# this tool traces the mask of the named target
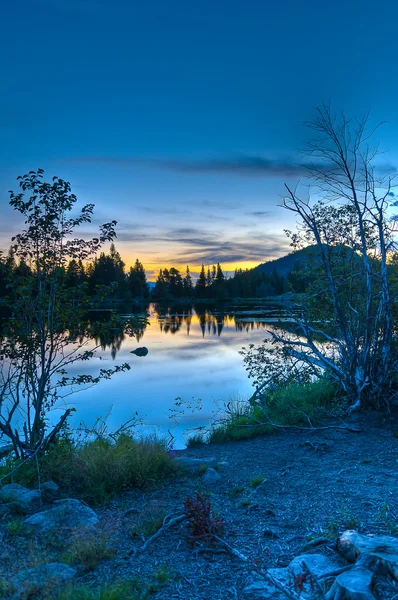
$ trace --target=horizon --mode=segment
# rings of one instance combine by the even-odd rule
[[[314,107],[331,100],[334,109],[344,108],[348,115],[360,116],[371,110],[370,125],[390,121],[379,133],[382,150],[390,150],[382,165],[398,165],[398,121],[394,98],[398,83],[389,76],[394,72],[397,47],[394,25],[398,11],[394,2],[383,2],[384,11],[374,11],[373,4],[354,1],[348,6],[340,0],[330,9],[308,0],[305,11],[292,0],[280,6],[250,0],[246,4],[204,1],[199,7],[174,0],[166,5],[157,0],[149,6],[117,0],[110,6],[104,0],[23,0],[16,6],[9,3],[4,9],[4,29],[0,47],[8,62],[2,65],[0,204],[2,211],[0,246],[6,252],[11,238],[23,225],[9,206],[7,190],[17,190],[16,176],[43,167],[46,180],[56,175],[69,182],[81,205],[95,203],[94,220],[82,234],[92,235],[99,224],[113,219],[118,220],[116,246],[129,268],[138,257],[152,281],[166,264],[183,270],[188,263],[196,273],[202,265],[221,264],[226,272],[249,268],[285,255],[291,247],[283,229],[296,227],[294,217],[279,206],[286,182],[294,186],[303,176],[303,159],[297,150],[312,136],[303,124],[312,117]],[[332,43],[338,31],[339,40],[350,40],[350,45]]]

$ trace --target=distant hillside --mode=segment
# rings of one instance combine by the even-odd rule
[[[286,277],[295,267],[297,263],[305,264],[308,260],[318,253],[318,249],[316,245],[310,246],[289,254],[280,258],[263,263],[251,270],[254,273],[270,275],[275,271],[280,275]]]

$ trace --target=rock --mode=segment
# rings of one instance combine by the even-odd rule
[[[21,514],[26,514],[40,506],[41,497],[38,491],[29,489],[19,484],[14,483],[4,485],[0,490],[0,501],[7,505],[12,512],[17,512]]]
[[[337,576],[330,590],[326,595],[325,600],[375,600],[375,597],[372,592],[371,588],[373,577],[373,573],[365,567],[357,566]]]
[[[366,535],[360,534],[352,530],[350,530],[343,533],[337,541],[337,551],[350,562],[356,562],[361,565],[380,575],[389,575],[398,581],[398,539],[392,536]]]
[[[204,485],[209,486],[216,484],[217,484],[221,477],[217,472],[216,470],[212,468],[208,468],[202,478],[202,481]]]
[[[50,563],[30,569],[22,571],[8,581],[14,589],[13,600],[22,600],[33,597],[33,594],[55,592],[76,575],[76,570],[62,563]]]
[[[130,352],[133,354],[134,354],[139,357],[143,357],[147,355],[149,351],[148,350],[146,347],[140,347]]]
[[[69,528],[90,529],[98,523],[98,518],[93,510],[78,500],[69,498],[69,499],[54,501],[54,507],[48,510],[37,513],[24,520],[25,524],[33,528],[40,533],[48,533],[60,528]]]
[[[254,598],[261,598],[273,600],[286,600],[286,594],[275,586],[272,582],[273,578],[288,590],[290,590],[299,596],[302,600],[314,598],[313,587],[313,581],[305,574],[309,572],[314,579],[340,568],[336,562],[321,554],[306,554],[294,558],[287,568],[271,568],[266,571],[271,579],[265,579],[261,581],[257,581],[252,584],[245,587],[243,591],[245,595]],[[301,580],[301,589],[296,588],[295,582],[300,581],[300,576],[304,576]]]
[[[184,468],[193,472],[195,472],[202,468],[203,466],[208,467],[213,467],[217,465],[217,459],[213,457],[208,458],[204,459],[200,458],[178,457],[174,459],[175,463],[180,465]]]
[[[254,599],[284,600],[286,600],[286,595],[281,592],[275,588],[271,582],[267,581],[259,581],[246,586],[243,590],[244,595]]]
[[[323,554],[318,553],[316,554],[305,554],[294,558],[290,563],[288,568],[293,575],[294,576],[298,576],[305,573],[305,567],[307,568],[309,572],[313,577],[318,578],[326,574],[334,571],[340,568],[340,565]],[[303,562],[305,566],[303,568]]]
[[[58,496],[60,491],[59,487],[55,482],[51,481],[46,481],[41,484],[40,490],[43,496],[47,499],[51,499]]]

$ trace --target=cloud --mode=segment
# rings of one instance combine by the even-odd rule
[[[187,160],[129,157],[90,156],[66,159],[70,162],[97,163],[120,167],[129,166],[146,166],[152,168],[164,169],[187,174],[230,175],[249,178],[258,177],[278,177],[303,176],[308,174],[306,164],[287,160],[274,160],[259,156],[243,156],[224,158],[212,158],[201,160]],[[326,170],[330,167],[322,162],[313,166],[320,170]]]
[[[163,267],[167,266],[188,264],[195,265],[203,263],[207,265],[219,263],[262,262],[271,258],[277,258],[290,250],[289,242],[284,234],[270,233],[263,234],[257,231],[244,230],[226,235],[223,231],[211,231],[197,227],[178,227],[154,232],[136,232],[129,230],[118,232],[117,242],[142,242],[145,246],[140,250],[148,254],[151,250],[146,251],[146,246],[152,248],[155,240],[159,248],[151,253],[161,256],[160,260],[155,259],[152,264],[158,264]]]
[[[272,215],[272,212],[270,211],[252,211],[254,212],[250,212],[246,213],[246,215],[258,217],[268,217]]]

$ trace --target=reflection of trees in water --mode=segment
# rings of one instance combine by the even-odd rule
[[[263,321],[243,321],[235,320],[235,325],[236,331],[244,331],[248,332],[257,329],[257,330],[264,327],[264,325],[265,325]]]
[[[234,309],[218,306],[213,308],[205,307],[201,304],[190,306],[181,307],[156,304],[154,315],[157,318],[161,332],[174,334],[178,332],[185,326],[187,335],[191,333],[192,324],[197,320],[203,337],[221,336],[225,326],[229,326],[234,327],[237,332],[249,332],[255,330],[263,329],[265,325],[263,318],[250,320],[250,310],[243,311],[248,315],[245,319],[236,315]],[[272,319],[279,315],[276,310],[272,315]]]

